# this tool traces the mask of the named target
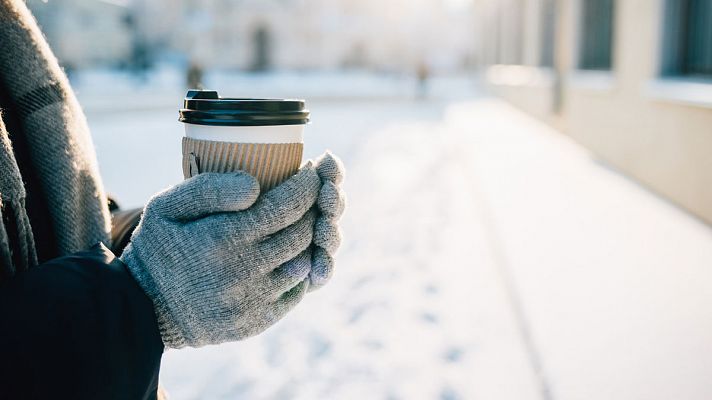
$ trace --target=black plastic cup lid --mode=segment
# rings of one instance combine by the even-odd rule
[[[189,90],[184,100],[183,107],[179,112],[179,121],[191,124],[219,126],[262,126],[306,124],[309,120],[309,112],[305,107],[305,100],[289,99],[262,99],[240,98],[220,98],[217,91],[205,90]]]

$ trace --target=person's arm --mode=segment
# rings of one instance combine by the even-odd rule
[[[112,245],[110,250],[119,258],[130,241],[131,236],[141,220],[143,209],[139,208],[125,210],[117,208],[113,210],[110,209],[112,222],[111,237]]]
[[[160,336],[152,303],[128,272],[125,265],[101,244],[87,251],[55,259],[16,276],[0,285],[0,399],[41,399],[56,398],[87,399],[155,399],[160,362],[164,347]]]
[[[261,195],[256,179],[244,173],[198,175],[154,196],[149,202],[128,246],[119,259],[103,246],[51,261],[22,273],[0,285],[0,399],[66,398],[77,399],[155,399],[161,354],[165,348],[197,347],[239,340],[260,333],[278,321],[302,299],[306,292],[323,286],[332,275],[334,263],[332,256],[341,242],[337,222],[346,204],[339,186],[343,173],[339,160],[328,154],[315,165],[309,162],[292,178]]]

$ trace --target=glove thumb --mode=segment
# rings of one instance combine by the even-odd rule
[[[259,184],[255,178],[245,172],[223,173],[204,173],[188,179],[154,196],[149,202],[146,208],[146,214],[155,213],[171,220],[185,221],[198,219],[215,213],[234,212],[245,210],[254,204],[258,197],[260,191]]]

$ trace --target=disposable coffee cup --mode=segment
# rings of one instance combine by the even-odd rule
[[[202,90],[190,90],[185,97],[183,107],[179,112],[179,121],[184,123],[185,133],[182,143],[183,158],[182,162],[184,178],[188,178],[204,172],[227,173],[237,171],[244,171],[254,176],[258,181],[263,192],[272,188],[296,173],[300,167],[303,153],[304,129],[309,119],[309,113],[303,100],[283,99],[221,98],[216,91]]]

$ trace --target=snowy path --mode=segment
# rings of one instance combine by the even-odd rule
[[[712,230],[599,163],[574,143],[500,102],[486,98],[468,103],[422,102],[311,104],[315,115],[307,155],[314,156],[328,146],[343,157],[348,169],[346,188],[351,203],[343,222],[345,239],[334,280],[321,291],[311,294],[293,313],[263,335],[239,343],[193,350],[169,351],[164,358],[162,380],[174,399],[523,399],[705,399],[712,390],[708,372],[712,369],[712,290]],[[119,116],[90,115],[106,185],[130,205],[140,204],[150,193],[181,178],[166,166],[179,155],[175,141],[174,109],[146,114],[142,121],[152,128],[150,138]],[[118,155],[136,144],[125,142],[126,137],[166,149],[157,160],[144,150],[133,151],[132,159],[153,160],[156,169],[149,173],[128,169],[142,180],[132,183],[114,170],[127,162]]]
[[[456,130],[463,129],[462,142],[471,144],[473,165],[487,199],[485,212],[490,218],[491,234],[500,241],[500,267],[510,273],[514,290],[521,303],[553,399],[646,399],[709,399],[712,392],[712,345],[712,229],[633,182],[600,164],[584,150],[559,134],[501,103],[494,101],[455,107],[446,121]]]

